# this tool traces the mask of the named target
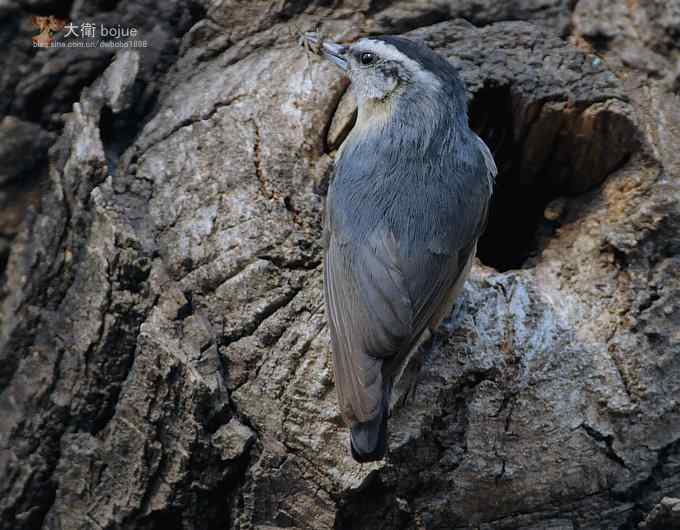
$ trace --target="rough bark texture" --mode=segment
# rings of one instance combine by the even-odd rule
[[[64,3],[18,0],[0,3],[0,92],[0,264],[3,270],[0,346],[0,530],[289,528],[310,529],[406,528],[569,529],[679,527],[680,465],[680,140],[680,3],[676,0],[641,3],[610,0],[416,1],[109,1]],[[362,467],[349,458],[346,431],[337,412],[321,288],[320,217],[334,153],[353,124],[353,103],[344,80],[333,67],[306,56],[289,33],[290,26],[322,29],[342,41],[371,33],[410,32],[448,56],[460,68],[470,93],[471,122],[493,148],[500,170],[490,223],[463,298],[424,356],[416,394],[393,412],[387,460]],[[30,49],[30,12],[136,26],[151,43],[148,50],[122,52]]]

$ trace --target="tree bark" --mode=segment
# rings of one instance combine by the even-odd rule
[[[646,4],[611,0],[529,0],[444,3],[436,1],[302,0],[234,2],[104,2],[61,7],[68,18],[135,26],[150,43],[148,50],[30,50],[30,12],[56,8],[47,1],[3,3],[0,40],[8,50],[3,59],[1,120],[0,259],[5,252],[0,343],[0,529],[390,529],[401,528],[574,529],[675,527],[680,489],[680,157],[680,71],[674,61],[680,46],[680,2],[656,0]],[[342,74],[301,50],[289,28],[317,29],[341,40],[392,31],[423,40],[458,66],[469,90],[471,123],[492,147],[500,169],[488,228],[460,303],[411,371],[419,373],[415,394],[392,412],[387,460],[361,466],[349,457],[347,432],[337,411],[321,284],[321,217],[334,154],[354,122],[354,103]]]

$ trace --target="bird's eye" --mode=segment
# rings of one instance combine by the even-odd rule
[[[365,52],[360,55],[360,61],[362,65],[369,65],[374,63],[375,57],[373,53],[367,52]]]

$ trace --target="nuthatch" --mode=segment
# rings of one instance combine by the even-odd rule
[[[466,89],[455,68],[444,58],[422,44],[397,36],[363,38],[348,46],[328,42],[308,33],[303,39],[316,45],[323,56],[347,72],[358,107],[357,122],[339,151],[327,198],[325,227],[324,290],[332,344],[336,388],[341,414],[350,428],[351,455],[360,462],[382,459],[386,453],[387,420],[392,387],[408,358],[450,312],[469,271],[478,240],[484,228],[497,169],[488,147],[468,126]]]

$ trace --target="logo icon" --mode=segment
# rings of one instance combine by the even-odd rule
[[[37,35],[31,38],[34,46],[47,48],[54,42],[53,33],[62,30],[65,25],[65,20],[57,18],[53,16],[32,16],[31,18],[32,24],[41,32]]]

